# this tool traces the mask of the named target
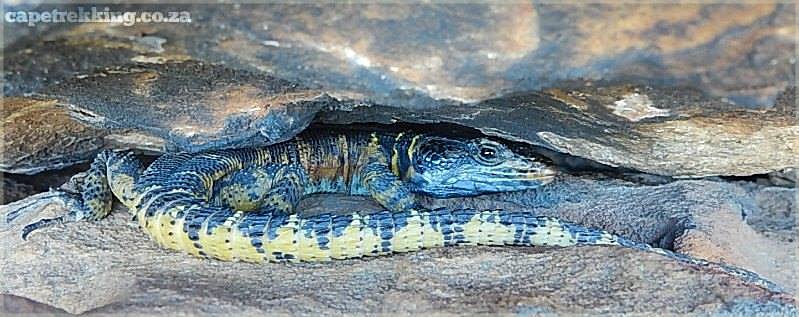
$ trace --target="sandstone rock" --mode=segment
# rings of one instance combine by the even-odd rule
[[[665,4],[605,5],[548,5],[544,4],[482,5],[349,5],[243,4],[231,6],[185,5],[157,6],[166,11],[190,11],[195,22],[133,25],[66,24],[62,27],[45,26],[4,48],[7,57],[5,94],[42,93],[73,107],[75,116],[136,130],[136,136],[147,135],[168,143],[171,149],[195,150],[274,143],[298,132],[321,103],[329,106],[340,101],[347,107],[381,104],[399,107],[388,118],[433,122],[457,122],[608,164],[669,176],[752,175],[797,166],[796,119],[784,109],[796,109],[788,92],[777,97],[794,80],[795,12],[786,4],[669,5]],[[243,114],[249,104],[282,106],[293,102],[300,113]],[[581,77],[613,83],[638,83],[637,88],[570,87],[568,83]],[[222,80],[242,83],[243,79],[286,88],[285,94],[265,88],[215,86]],[[176,122],[193,107],[201,107],[197,116],[212,123]],[[741,111],[741,106],[776,109],[779,114]],[[548,94],[512,95],[543,88]],[[120,7],[133,11],[140,7],[132,5]],[[186,83],[178,83],[180,74],[186,75]],[[419,116],[419,108],[429,111],[427,116]],[[106,106],[100,100],[107,97],[113,102]],[[699,87],[698,91],[686,90],[686,86]],[[532,124],[532,131],[518,131]],[[531,120],[520,124],[514,118]],[[225,106],[212,113],[207,109]]]
[[[138,23],[131,25],[81,24],[37,25],[36,33],[23,26],[28,37],[7,46],[6,94],[37,91],[45,85],[99,68],[135,61],[156,63],[194,59],[260,71],[309,86],[315,86],[338,95],[409,107],[450,101],[475,102],[510,92],[562,86],[561,81],[583,78],[617,80],[654,85],[679,84],[698,87],[712,96],[723,97],[741,105],[767,107],[780,91],[794,82],[795,12],[790,4],[603,4],[599,5],[519,3],[509,4],[396,4],[365,5],[283,4],[193,5],[188,4],[111,6],[121,11],[190,11],[193,23]],[[41,10],[64,9],[71,6],[44,4]]]
[[[113,130],[128,129],[153,138],[149,143],[164,144],[168,151],[198,151],[213,149],[269,145],[292,137],[307,126],[318,109],[336,102],[322,92],[269,76],[194,61],[159,64],[140,64],[110,68],[83,77],[70,79],[47,89],[44,95],[58,100],[59,104],[69,109],[72,116],[87,124]],[[123,143],[132,143],[121,138]]]
[[[104,222],[79,225],[80,229],[60,227],[34,237],[26,243],[13,242],[10,261],[4,262],[2,292],[27,297],[75,313],[89,311],[101,313],[282,313],[420,313],[441,312],[460,313],[501,312],[588,313],[643,312],[655,313],[724,312],[743,302],[771,303],[777,310],[791,311],[793,303],[789,296],[770,293],[729,278],[682,266],[660,256],[611,247],[591,247],[564,249],[460,248],[422,251],[418,253],[365,260],[352,260],[320,264],[279,264],[257,265],[200,260],[159,249],[135,228],[129,226],[125,214],[116,214]],[[775,312],[774,307],[761,312]]]
[[[0,139],[4,140],[3,153],[0,157],[0,171],[11,173],[28,174],[34,174],[42,171],[62,168],[86,161],[92,158],[104,144],[103,138],[106,134],[103,130],[91,128],[71,119],[65,110],[56,107],[56,101],[51,99],[15,98],[4,98],[2,111],[3,127],[0,131]]]
[[[473,199],[459,199],[434,200],[427,203],[433,206],[488,208],[499,208],[511,210],[530,210],[539,214],[554,216],[589,227],[601,228],[638,241],[674,250],[701,258],[730,263],[756,272],[795,292],[797,266],[796,251],[799,246],[794,223],[784,216],[777,218],[763,215],[792,215],[795,209],[784,210],[794,204],[780,200],[796,193],[795,189],[765,187],[754,190],[722,182],[696,181],[679,181],[657,186],[645,186],[614,180],[600,181],[566,177],[539,190],[483,196]],[[774,226],[765,228],[760,224],[767,218],[782,225],[781,229]],[[756,230],[744,221],[750,215],[755,226]],[[780,196],[772,195],[775,190],[781,192]]]
[[[456,124],[477,129],[484,133],[584,158],[610,166],[631,169],[659,175],[687,178],[720,175],[724,176],[763,174],[788,168],[799,166],[799,123],[795,117],[780,111],[765,111],[743,110],[722,101],[706,99],[692,91],[622,85],[596,88],[592,85],[570,90],[551,90],[545,93],[519,93],[467,105],[434,106],[414,110],[388,106],[364,106],[320,113],[319,122],[334,124],[365,122],[391,123],[402,122],[435,124],[440,123]]]
[[[740,311],[780,313],[796,313],[796,303],[790,293],[773,293],[726,275],[683,264],[655,254],[614,247],[536,248],[463,247],[428,250],[410,254],[313,264],[272,264],[258,265],[202,260],[159,248],[139,230],[120,207],[107,220],[59,225],[33,234],[26,243],[19,239],[20,227],[37,217],[27,214],[0,231],[3,259],[0,292],[24,297],[75,313],[90,311],[98,313],[304,313],[488,313],[709,313]],[[761,273],[792,290],[787,284],[789,267],[781,267],[782,271],[764,270],[762,259],[739,258],[767,248],[784,253],[797,248],[795,244],[779,244],[758,235],[743,223],[741,214],[758,205],[741,189],[726,183],[683,181],[660,186],[639,187],[629,183],[565,178],[546,191],[484,196],[473,199],[432,200],[428,204],[484,207],[527,208],[589,226],[602,227],[640,241],[667,243],[696,235],[710,243],[710,250],[676,243],[677,248],[696,256],[720,258]],[[365,198],[322,195],[302,201],[303,213],[376,210],[376,205],[364,202]],[[57,207],[45,209],[41,217],[64,212]],[[756,254],[773,258],[782,254]],[[715,249],[713,243],[728,247]]]

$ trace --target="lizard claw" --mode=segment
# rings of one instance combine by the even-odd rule
[[[80,204],[81,201],[78,194],[60,189],[51,189],[49,191],[30,196],[26,198],[6,205],[0,206],[0,227],[9,227],[14,223],[28,216],[34,215],[38,213],[46,207],[52,204],[60,204],[70,211],[65,215],[50,219],[45,219],[26,225],[22,231],[22,237],[24,241],[33,230],[60,223],[69,222],[73,219],[80,219],[79,213],[75,211]]]
[[[42,228],[57,224],[65,223],[68,215],[64,215],[55,218],[51,218],[43,219],[33,223],[26,225],[22,230],[22,236],[21,236],[23,240],[27,240],[27,236],[33,231]]]

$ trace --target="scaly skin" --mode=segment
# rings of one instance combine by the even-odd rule
[[[774,290],[779,287],[753,273],[724,264],[710,262],[636,243],[600,230],[589,229],[529,213],[499,210],[445,209],[428,210],[417,205],[414,196],[418,194],[446,197],[475,195],[488,192],[533,188],[548,182],[554,174],[541,163],[514,154],[505,148],[486,140],[453,141],[429,136],[348,134],[340,135],[307,136],[266,148],[216,151],[197,154],[164,154],[142,173],[140,164],[132,154],[107,151],[100,154],[90,168],[81,198],[72,203],[73,210],[65,216],[32,224],[24,229],[23,235],[53,223],[102,218],[110,212],[110,191],[135,215],[141,228],[162,246],[194,255],[227,261],[266,262],[324,261],[413,251],[425,248],[460,245],[567,246],[580,245],[618,245],[657,253],[689,264],[709,267]],[[371,214],[325,214],[300,218],[293,211],[302,196],[319,192],[336,192],[371,196],[388,210]]]

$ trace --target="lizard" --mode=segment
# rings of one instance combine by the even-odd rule
[[[707,267],[739,277],[768,289],[779,290],[777,285],[752,272],[723,263],[717,263],[632,241],[603,230],[588,228],[562,221],[557,218],[507,210],[427,209],[418,203],[417,194],[440,198],[474,196],[488,193],[527,190],[543,186],[555,179],[557,171],[542,159],[518,154],[503,144],[483,137],[463,139],[426,134],[348,132],[344,133],[305,133],[292,140],[266,147],[164,154],[145,169],[131,151],[102,151],[91,164],[79,193],[63,193],[69,209],[67,214],[27,225],[23,230],[23,240],[35,230],[55,224],[86,220],[100,220],[110,213],[113,196],[125,205],[143,230],[161,246],[196,256],[226,261],[263,262],[309,262],[383,255],[427,248],[461,245],[568,246],[581,245],[613,245],[653,252],[694,265]],[[386,209],[372,214],[322,214],[300,218],[294,210],[303,196],[326,192],[370,196]]]

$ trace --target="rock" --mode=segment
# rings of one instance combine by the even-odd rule
[[[48,170],[59,169],[90,160],[103,146],[106,133],[101,130],[88,127],[71,119],[65,110],[56,107],[56,101],[51,99],[40,99],[13,97],[3,99],[3,128],[0,133],[4,141],[3,154],[0,158],[0,171],[8,173],[27,174],[33,174]]]
[[[781,171],[776,171],[768,174],[769,183],[779,186],[788,187],[795,187],[797,183],[797,173],[795,168],[787,168]]]
[[[759,208],[755,208],[752,213],[747,215],[747,223],[751,225],[755,230],[761,233],[778,237],[785,241],[792,242],[797,239],[796,224],[796,194],[797,192],[795,188],[789,188],[765,186],[756,186],[750,185],[745,187],[749,191],[749,195],[753,196]]]
[[[775,104],[775,110],[785,113],[789,116],[794,116],[797,112],[797,106],[799,106],[796,101],[796,86],[788,86],[782,93],[778,95]]]
[[[560,180],[538,190],[482,196],[475,199],[456,199],[433,200],[426,203],[431,206],[468,207],[484,209],[529,210],[538,214],[552,216],[589,227],[600,228],[634,240],[677,251],[701,258],[729,263],[752,270],[795,292],[797,261],[795,251],[799,246],[795,231],[786,237],[785,227],[769,227],[765,229],[757,223],[769,215],[791,213],[778,199],[797,193],[795,189],[768,187],[754,190],[742,186],[719,182],[697,181],[679,181],[657,186],[643,186],[616,180],[598,181],[564,176]],[[778,221],[792,230],[796,228],[783,217],[779,220],[773,219],[766,221]],[[756,230],[744,221],[750,215],[755,226]],[[780,192],[781,196],[770,194],[776,190]]]
[[[148,143],[165,144],[166,151],[197,151],[273,144],[292,137],[307,126],[317,111],[336,102],[322,92],[269,76],[195,61],[161,63],[159,64],[140,64],[111,68],[83,77],[70,79],[49,88],[42,95],[59,100],[59,104],[68,108],[73,116],[87,124],[110,130],[128,129],[153,139]]]
[[[284,140],[304,129],[320,111],[317,124],[420,123],[431,129],[470,128],[511,141],[527,151],[532,145],[554,157],[560,167],[580,170],[541,190],[459,199],[425,201],[432,205],[494,207],[533,211],[714,261],[723,261],[755,271],[785,287],[786,294],[769,291],[705,268],[685,265],[657,255],[615,247],[586,247],[561,249],[464,247],[334,263],[254,265],[195,259],[157,247],[119,210],[103,221],[56,226],[34,233],[26,243],[19,239],[20,227],[38,218],[65,213],[55,205],[38,213],[8,214],[9,205],[0,206],[0,289],[4,312],[35,312],[173,314],[301,314],[434,313],[597,314],[601,313],[796,314],[796,280],[795,167],[799,165],[799,125],[795,116],[795,11],[790,4],[638,4],[562,5],[521,3],[508,5],[390,4],[377,5],[241,4],[222,6],[185,4],[157,6],[158,11],[190,11],[193,23],[140,23],[125,25],[98,23],[8,25],[10,43],[4,43],[4,94],[6,98],[4,139],[9,140],[0,171],[29,174],[87,161],[101,146],[157,152],[267,145]],[[364,199],[322,195],[303,202],[304,212],[373,210],[379,207]],[[119,11],[153,11],[153,5],[119,5]],[[35,10],[69,9],[78,5],[43,4]],[[757,184],[785,186],[764,186],[740,181],[770,178]],[[49,195],[42,193],[23,199],[23,203]],[[88,125],[76,125],[66,114]]]
[[[796,118],[779,111],[758,111],[737,109],[734,105],[704,98],[690,91],[634,86],[609,86],[599,89],[592,85],[580,90],[551,90],[547,93],[519,93],[468,105],[433,106],[414,110],[388,106],[364,106],[321,113],[318,122],[330,124],[346,124],[358,122],[396,123],[403,122],[435,124],[450,123],[475,128],[484,133],[592,160],[613,167],[621,167],[660,175],[678,177],[698,177],[719,175],[740,176],[768,173],[799,165],[799,125]]]
[[[88,39],[82,38],[62,39],[44,39],[34,36],[19,39],[3,49],[5,53],[4,68],[4,84],[3,91],[5,96],[17,96],[37,92],[51,84],[55,84],[78,75],[88,73],[99,67],[113,66],[126,63],[138,53],[132,49],[130,41],[119,39]]]
[[[40,303],[21,297],[10,295],[4,295],[0,294],[0,312],[10,314],[66,314],[65,310],[58,309],[48,305]]]
[[[59,227],[42,234],[25,244],[14,243],[12,260],[2,264],[5,277],[0,291],[30,298],[75,313],[90,311],[97,313],[249,313],[282,313],[301,314],[338,313],[426,313],[435,312],[468,313],[491,312],[520,313],[534,311],[552,313],[673,312],[723,312],[743,302],[769,303],[775,307],[760,312],[791,311],[794,304],[789,297],[746,285],[730,277],[711,274],[695,268],[683,267],[663,257],[610,247],[592,247],[563,249],[463,248],[431,250],[411,254],[363,260],[352,260],[318,264],[268,264],[263,266],[195,259],[159,249],[135,228],[128,225],[128,216],[119,213],[100,223],[81,224],[80,229]],[[36,261],[43,257],[44,247],[49,261]]]
[[[518,4],[510,5],[347,5],[241,4],[230,7],[179,5],[159,7],[165,10],[190,12],[194,22],[126,25],[66,24],[62,27],[44,27],[4,48],[10,61],[5,74],[7,95],[38,93],[73,107],[74,115],[104,128],[131,128],[137,137],[150,137],[148,150],[198,150],[273,143],[298,133],[321,104],[326,106],[389,105],[417,115],[416,109],[439,109],[414,120],[458,122],[603,163],[670,176],[750,175],[796,166],[796,120],[783,112],[790,93],[776,96],[793,82],[794,15],[783,4],[709,5],[674,6],[661,4],[571,6]],[[568,84],[582,77],[607,83],[638,83],[637,88],[605,89]],[[552,98],[564,101],[547,109],[507,111],[507,102],[523,108]],[[292,105],[285,111],[242,114],[252,104]],[[488,118],[507,114],[531,119],[536,129],[524,132],[525,125]],[[741,105],[772,109],[776,98],[777,115],[740,111]],[[675,83],[700,88],[697,92],[669,86]],[[221,81],[238,82],[242,87],[218,87]],[[534,89],[547,89],[547,95],[523,94]],[[248,79],[266,85],[259,88],[246,87]],[[142,11],[140,6],[128,5],[125,11]],[[696,153],[681,151],[684,143]],[[189,113],[188,122],[176,122]],[[596,45],[612,41],[614,46]]]
[[[40,175],[34,182],[58,187],[64,178],[59,171],[91,160],[103,148],[123,148],[135,149],[145,153],[160,153],[165,151],[164,141],[143,135],[135,130],[112,130],[93,127],[72,118],[70,111],[58,106],[56,99],[21,97],[10,97],[4,99],[4,106],[2,110],[3,126],[0,136],[4,139],[3,154],[0,158],[0,171],[13,174]],[[75,171],[67,171],[70,177]]]
[[[18,237],[22,225],[35,219],[32,215],[15,220],[13,225],[0,230],[1,256],[10,260],[0,264],[3,274],[0,292],[28,298],[74,313],[259,313],[428,313],[435,312],[468,313],[687,313],[716,313],[736,311],[795,313],[796,301],[790,293],[772,293],[732,277],[683,264],[658,255],[615,247],[536,248],[464,247],[439,249],[363,260],[350,260],[313,264],[273,264],[257,265],[196,259],[158,247],[130,221],[127,214],[119,208],[107,220],[55,226],[33,234],[26,243]],[[681,251],[701,257],[714,256],[763,274],[791,290],[795,276],[788,275],[790,267],[782,267],[780,272],[764,270],[760,264],[797,248],[796,244],[778,244],[746,229],[741,214],[757,207],[756,201],[737,185],[703,181],[680,181],[659,186],[636,186],[632,183],[564,177],[544,190],[483,196],[471,199],[430,200],[425,204],[530,209],[592,227],[605,228],[639,241],[671,243]],[[321,195],[302,201],[302,212],[369,210],[378,206],[359,202],[366,198]],[[729,247],[705,249],[678,243],[685,236]],[[783,253],[759,254],[763,259],[741,259],[764,247]],[[54,205],[40,216],[50,216],[64,212]]]
[[[23,27],[27,35],[6,48],[6,94],[39,91],[44,85],[101,68],[133,62],[159,63],[193,59],[266,73],[308,86],[319,88],[336,96],[406,107],[455,102],[476,102],[506,93],[561,86],[559,82],[583,78],[614,80],[661,86],[677,83],[700,88],[704,92],[745,106],[764,107],[771,105],[779,92],[794,82],[795,12],[789,4],[696,4],[686,5],[650,4],[600,5],[515,3],[511,4],[375,4],[371,5],[245,4],[218,6],[181,4],[158,6],[159,10],[190,12],[193,23],[78,24],[38,25],[34,33]],[[154,9],[147,5],[112,6],[118,11],[146,11]],[[67,9],[79,6],[43,4],[40,10]]]
[[[195,56],[266,71],[300,83],[313,82],[340,96],[371,100],[377,103],[411,108],[453,102],[476,102],[506,93],[560,86],[561,81],[581,78],[615,80],[655,85],[680,84],[697,87],[715,97],[724,97],[740,105],[766,107],[772,104],[776,95],[794,81],[795,14],[791,6],[772,4],[742,5],[672,5],[662,4],[588,5],[561,5],[517,3],[510,5],[475,4],[466,6],[457,4],[304,5],[245,5],[224,9],[224,14],[207,9],[191,11],[206,22],[203,29],[191,37],[204,45],[190,45],[187,50]],[[174,37],[184,38],[185,31]]]

